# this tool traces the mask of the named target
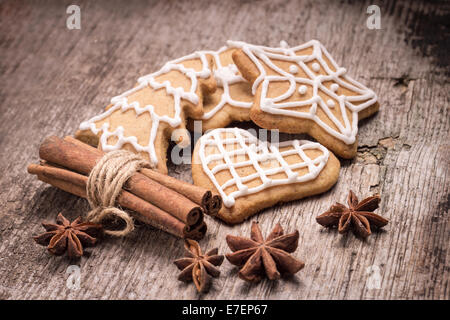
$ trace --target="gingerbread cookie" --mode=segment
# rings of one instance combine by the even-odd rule
[[[76,135],[78,139],[91,144],[96,145],[104,151],[110,151],[123,148],[139,153],[162,173],[167,173],[166,156],[169,140],[176,129],[185,129],[186,117],[199,118],[203,115],[203,96],[215,90],[216,84],[211,72],[212,57],[204,52],[197,52],[167,63],[157,72],[139,78],[136,86],[120,95],[112,98],[111,103],[102,114],[96,116],[82,123]],[[177,142],[187,144],[191,142],[186,130],[178,130]]]
[[[244,77],[252,83],[252,90],[255,95],[255,100],[250,112],[251,120],[263,128],[274,129],[289,133],[307,133],[336,154],[344,158],[351,158],[356,155],[357,143],[358,120],[365,118],[379,110],[376,93],[346,75],[346,69],[339,67],[325,48],[316,40],[312,40],[304,44],[290,48],[284,41],[280,48],[272,48],[239,42],[229,41],[230,45],[241,48],[233,53],[233,59]]]
[[[223,220],[229,223],[238,223],[264,208],[270,207],[279,202],[283,202],[321,193],[329,189],[336,183],[339,174],[340,164],[337,158],[323,146],[318,143],[302,140],[296,140],[273,144],[261,141],[247,131],[239,128],[221,128],[209,131],[198,140],[194,149],[192,169],[192,175],[195,184],[218,192],[222,197],[224,205],[217,215]]]
[[[236,48],[226,46],[216,51],[206,51],[210,55],[214,57],[214,65],[212,71],[217,83],[217,90],[213,93],[206,96],[203,102],[204,114],[201,118],[201,131],[204,132],[207,130],[224,127],[234,121],[249,121],[250,117],[249,112],[253,102],[253,96],[250,83],[242,77],[232,59],[232,54]],[[193,123],[193,120],[189,120],[189,128],[193,130],[197,130]]]

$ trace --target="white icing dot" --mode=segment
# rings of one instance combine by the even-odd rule
[[[318,72],[320,71],[320,65],[317,63],[313,63],[312,66],[313,71]]]
[[[223,87],[224,83],[231,83],[235,82],[240,79],[241,79],[237,74],[238,70],[236,65],[232,64],[229,65],[225,67],[221,67],[215,70],[214,71],[214,75],[216,79],[217,83],[217,85]]]
[[[336,92],[338,90],[339,86],[338,84],[332,84],[330,88],[331,88],[331,91]]]
[[[283,41],[280,41],[280,47],[284,48],[288,48],[289,47],[287,42],[285,40],[281,40]]]
[[[307,91],[307,87],[305,85],[301,85],[298,90],[298,92],[302,95],[304,95]]]
[[[335,102],[331,99],[330,98],[327,102],[327,105],[331,108],[333,108],[335,106]]]
[[[289,72],[292,74],[296,74],[298,71],[298,67],[294,65],[291,65],[289,68]]]

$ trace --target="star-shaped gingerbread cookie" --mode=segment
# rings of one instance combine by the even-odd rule
[[[229,41],[229,45],[241,48],[233,53],[233,59],[243,76],[252,83],[252,90],[255,95],[254,103],[250,112],[251,120],[263,128],[272,129],[278,129],[282,132],[293,133],[307,133],[336,154],[344,158],[351,158],[356,155],[357,141],[358,121],[371,115],[380,109],[376,95],[373,91],[346,75],[346,69],[339,66],[320,42],[316,40],[312,40],[304,44],[294,47],[289,47],[284,41],[279,48],[273,48],[248,44],[243,42]]]

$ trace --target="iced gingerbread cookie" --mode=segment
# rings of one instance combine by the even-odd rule
[[[358,120],[365,118],[379,110],[376,93],[346,75],[346,69],[339,66],[324,47],[316,40],[312,40],[304,44],[294,47],[289,47],[284,41],[279,48],[272,48],[253,45],[242,42],[229,41],[230,45],[241,48],[233,53],[233,59],[243,76],[252,83],[252,91],[255,95],[255,100],[250,112],[251,120],[263,128],[272,129],[278,129],[282,132],[293,133],[307,133],[336,154],[344,158],[351,158],[356,155],[357,143]]]
[[[232,59],[232,54],[236,48],[226,46],[216,51],[207,51],[207,53],[213,57],[214,61],[212,72],[217,83],[217,90],[212,94],[205,96],[203,103],[204,110],[205,112],[201,119],[201,131],[204,132],[211,129],[224,127],[234,121],[250,121],[250,108],[253,102],[253,96],[250,83],[242,77]],[[200,131],[200,128],[194,127],[193,120],[189,120],[189,129]]]
[[[318,143],[302,140],[296,140],[273,144],[261,141],[246,130],[235,128],[222,128],[209,131],[198,140],[194,149],[192,169],[194,184],[216,191],[222,196],[223,206],[218,215],[223,220],[232,224],[241,222],[253,214],[276,203],[294,200],[324,192],[332,187],[338,179],[340,164],[337,158],[323,146]]]
[[[203,114],[203,96],[212,93],[216,88],[216,84],[211,72],[212,57],[204,52],[197,52],[167,63],[157,72],[139,78],[136,86],[120,95],[112,98],[111,103],[104,112],[82,123],[76,135],[77,138],[92,145],[96,145],[104,151],[110,151],[122,148],[139,153],[153,165],[159,172],[167,173],[166,156],[169,140],[175,138],[176,142],[187,144],[191,141],[185,129],[186,117],[201,118]]]

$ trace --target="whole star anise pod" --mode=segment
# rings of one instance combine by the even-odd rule
[[[233,253],[226,254],[226,258],[233,264],[242,267],[239,272],[239,277],[244,280],[251,282],[259,282],[265,274],[271,280],[279,279],[282,274],[294,274],[304,267],[304,263],[296,259],[290,254],[296,250],[298,245],[299,234],[298,230],[289,234],[283,235],[283,230],[280,224],[277,224],[269,235],[265,241],[260,230],[258,223],[253,222],[251,228],[251,239],[229,235],[225,238],[228,244]]]
[[[185,245],[186,257],[174,261],[174,264],[181,270],[182,270],[178,277],[178,280],[186,282],[193,281],[198,291],[202,293],[208,291],[211,283],[211,277],[218,277],[220,274],[220,270],[216,267],[221,265],[224,259],[224,255],[218,255],[218,248],[212,249],[203,255],[199,244],[195,240],[185,239]]]
[[[328,227],[337,226],[339,233],[343,234],[352,229],[354,234],[363,238],[367,238],[371,233],[371,227],[381,228],[387,224],[388,220],[372,212],[378,208],[380,200],[380,195],[375,195],[367,198],[359,202],[357,196],[350,190],[348,197],[348,208],[339,202],[331,206],[329,210],[316,217],[316,221],[323,226]]]
[[[55,255],[62,255],[67,249],[67,253],[70,258],[80,258],[83,254],[83,246],[93,246],[96,242],[96,236],[98,236],[102,229],[101,225],[88,222],[83,223],[80,216],[71,223],[60,212],[56,219],[56,224],[43,222],[42,225],[48,231],[40,235],[32,238],[40,245],[46,246],[49,252]]]

